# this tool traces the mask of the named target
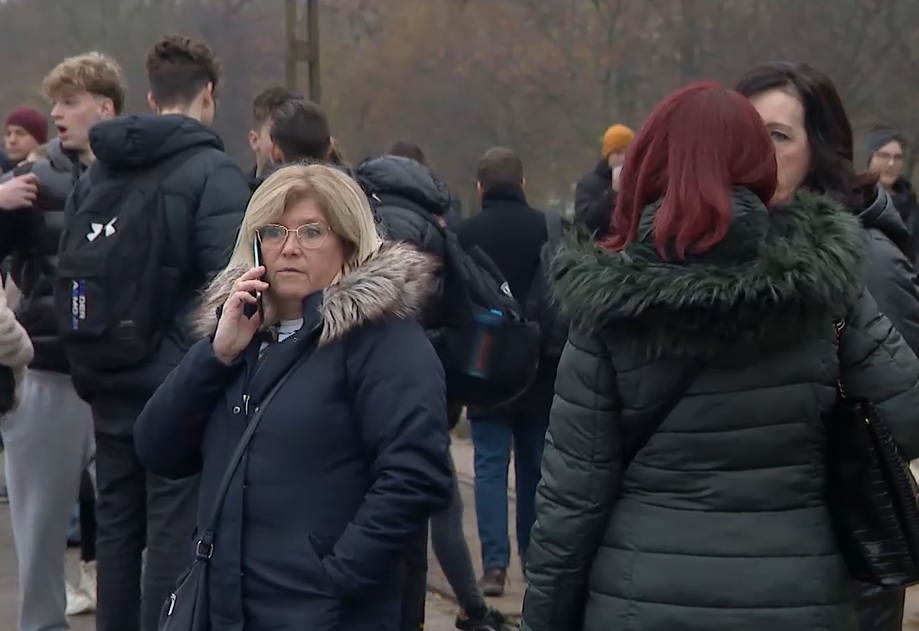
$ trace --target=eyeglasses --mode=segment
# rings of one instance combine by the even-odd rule
[[[903,154],[893,154],[886,152],[877,152],[875,155],[884,162],[891,163],[898,163],[902,162],[904,158]]]
[[[259,241],[264,248],[281,248],[286,242],[290,233],[295,233],[301,246],[307,249],[316,249],[322,246],[332,229],[319,223],[307,223],[295,229],[290,229],[284,226],[275,224],[269,224],[258,229],[257,234]]]

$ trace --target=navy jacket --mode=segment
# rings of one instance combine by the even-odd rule
[[[258,340],[232,365],[224,365],[214,356],[210,338],[198,342],[150,400],[136,424],[135,441],[140,460],[151,472],[175,478],[202,471],[199,528],[210,512],[221,477],[251,415],[271,386],[292,366],[295,371],[267,408],[228,493],[216,530],[215,549],[208,575],[211,630],[347,631],[398,630],[406,547],[418,538],[431,514],[448,506],[451,485],[444,374],[420,324],[415,321],[431,283],[432,261],[406,244],[389,244],[334,287],[305,299],[301,332],[269,349],[257,370]],[[216,302],[229,286],[210,292]],[[207,306],[204,318],[214,320],[214,312]]]

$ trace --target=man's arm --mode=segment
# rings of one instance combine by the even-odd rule
[[[8,178],[0,184],[0,260],[6,259],[21,243],[28,229],[29,216],[33,212],[32,206],[37,198],[38,190],[38,179],[34,174],[29,173],[22,175]]]

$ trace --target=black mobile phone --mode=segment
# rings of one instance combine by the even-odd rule
[[[263,298],[261,291],[254,291],[250,293],[257,299],[256,305],[246,304],[244,310],[245,315],[250,319],[257,314],[262,318],[264,317]],[[253,249],[254,267],[258,267],[262,265],[262,256],[259,238],[257,234],[253,237]]]

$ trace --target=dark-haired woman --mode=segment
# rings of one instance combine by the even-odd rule
[[[672,95],[655,109],[635,140],[624,165],[611,240],[598,247],[585,242],[562,249],[554,264],[555,291],[573,326],[559,368],[528,559],[529,587],[524,601],[523,628],[535,631],[567,629],[638,631],[853,631],[858,628],[845,564],[839,552],[825,498],[825,435],[822,418],[835,402],[837,377],[843,379],[852,396],[869,396],[886,417],[905,456],[919,456],[919,425],[914,422],[919,396],[919,361],[864,289],[865,242],[859,221],[825,197],[800,192],[779,209],[766,209],[776,190],[776,162],[772,141],[755,109],[743,96],[713,84],[695,84]],[[840,352],[835,347],[834,319],[846,318]]]
[[[910,235],[888,192],[877,184],[877,174],[858,174],[853,163],[853,135],[851,125],[836,87],[826,75],[805,64],[775,63],[755,68],[742,78],[737,87],[738,91],[748,97],[765,122],[775,145],[779,172],[777,197],[784,200],[800,189],[823,193],[837,200],[858,217],[866,231],[869,258],[864,282],[880,308],[913,351],[919,354],[919,288],[910,258]],[[860,586],[858,604],[862,631],[900,631],[902,624],[904,590]]]

